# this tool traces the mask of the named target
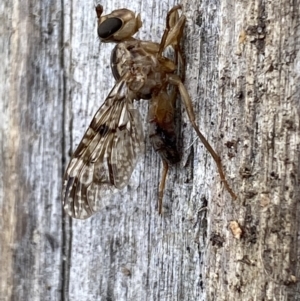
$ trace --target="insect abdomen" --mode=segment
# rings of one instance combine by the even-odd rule
[[[170,132],[168,128],[168,131],[167,131],[154,122],[150,122],[150,141],[155,151],[157,151],[163,160],[164,160],[169,164],[174,164],[180,161],[180,155],[177,149],[177,141],[175,132],[171,133]]]
[[[149,133],[150,141],[153,147],[159,154],[163,160],[170,164],[174,164],[180,161],[180,154],[177,148],[177,140],[175,122],[174,113],[174,109],[172,101],[169,95],[165,92],[160,92],[157,96],[153,97],[150,103],[149,114],[149,120],[150,124]]]

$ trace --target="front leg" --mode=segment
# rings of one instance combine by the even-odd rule
[[[180,63],[183,67],[183,62],[182,53],[180,49],[180,41],[183,35],[183,30],[185,23],[186,19],[184,15],[181,15],[179,19],[178,10],[181,9],[181,5],[177,5],[170,10],[166,18],[166,27],[160,43],[160,47],[157,55],[161,57],[163,52],[168,46],[172,46],[175,52],[175,61],[179,60]]]

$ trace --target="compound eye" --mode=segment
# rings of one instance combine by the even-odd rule
[[[122,20],[118,18],[108,18],[102,23],[98,26],[98,36],[102,39],[106,39],[117,32],[122,26],[123,24]]]

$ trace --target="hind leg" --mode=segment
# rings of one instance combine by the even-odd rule
[[[168,82],[172,85],[176,86],[178,89],[182,100],[184,104],[190,121],[199,138],[213,158],[217,166],[218,171],[222,182],[229,193],[234,200],[238,197],[236,195],[229,185],[226,179],[225,174],[223,170],[221,159],[214,150],[208,141],[203,135],[199,129],[195,121],[195,117],[193,108],[191,100],[186,89],[181,80],[178,76],[174,74],[170,74],[168,77]]]

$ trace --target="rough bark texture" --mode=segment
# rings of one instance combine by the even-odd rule
[[[0,216],[0,300],[242,300],[300,300],[299,150],[300,74],[300,1],[270,1],[184,1],[183,6],[187,19],[184,46],[186,61],[186,85],[193,100],[198,123],[202,131],[222,158],[228,179],[239,198],[234,202],[220,182],[215,163],[198,140],[189,123],[183,105],[181,134],[184,154],[181,163],[170,170],[165,193],[163,218],[157,215],[156,204],[161,165],[158,155],[152,150],[149,140],[145,138],[146,152],[136,169],[127,188],[112,197],[111,202],[98,214],[86,221],[71,220],[62,213],[60,195],[62,173],[70,154],[79,142],[92,117],[114,84],[109,65],[112,45],[100,43],[96,36],[96,18],[93,2],[71,1],[3,1],[0,5],[0,81],[1,105]],[[127,2],[101,3],[107,13],[117,8],[125,7],[141,13],[144,24],[138,37],[159,41],[163,31],[167,12],[175,2]],[[138,104],[143,115],[145,132],[147,138],[147,101]]]

